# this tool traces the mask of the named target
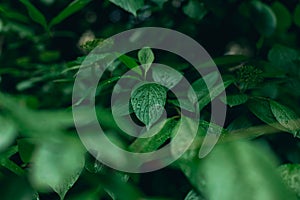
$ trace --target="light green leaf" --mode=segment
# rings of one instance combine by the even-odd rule
[[[145,71],[145,75],[146,74],[151,66],[152,62],[153,64],[154,59],[154,55],[152,51],[149,47],[145,47],[141,49],[138,53],[138,57],[141,64],[142,64]]]
[[[214,86],[218,79],[220,75],[216,71],[209,74],[204,76],[204,77],[199,79],[192,83],[192,87],[189,89],[188,94],[188,98],[194,103],[198,101],[198,100],[202,98],[209,93],[208,89],[212,88]],[[194,94],[195,92],[196,93],[197,99],[194,99]],[[192,91],[194,90],[194,92]]]
[[[183,12],[188,16],[193,19],[198,20],[198,21],[202,19],[207,13],[208,12],[203,2],[201,2],[197,0],[190,0],[188,4],[187,5],[183,7]]]
[[[111,2],[127,11],[131,13],[135,16],[137,16],[137,11],[144,6],[144,0],[108,0]]]
[[[248,96],[245,94],[238,94],[234,95],[228,95],[225,97],[223,97],[221,98],[222,102],[223,102],[231,107],[243,104],[248,101]]]
[[[75,0],[72,2],[62,11],[55,17],[53,18],[49,24],[49,28],[53,27],[55,25],[60,23],[67,18],[77,12],[84,8],[87,4],[91,2],[91,0]]]
[[[26,7],[28,11],[30,18],[34,21],[43,26],[45,30],[48,30],[47,22],[43,14],[28,0],[20,0],[20,2],[24,4]]]
[[[271,110],[274,115],[276,119],[282,126],[286,128],[296,136],[300,136],[298,135],[300,132],[300,118],[294,111],[287,107],[278,103],[278,102],[271,100],[270,103]]]
[[[278,169],[282,178],[284,182],[291,190],[295,192],[298,198],[300,198],[300,164],[284,164],[286,165],[281,165]]]
[[[174,69],[171,69],[167,67],[163,66],[155,67],[153,67],[152,72],[152,76],[154,81],[170,89],[177,85],[182,79],[183,78],[182,74],[181,74]]]
[[[77,180],[81,172],[84,167],[84,152],[80,142],[72,138],[60,138],[60,140],[43,141],[41,145],[38,149],[34,156],[33,162],[34,164],[31,173],[31,179],[32,183],[37,189],[42,191],[46,190],[50,187],[57,193],[58,193],[61,199],[64,199],[64,197],[67,192],[73,185]]]
[[[131,95],[131,103],[134,111],[138,119],[142,121],[148,128],[158,120],[161,116],[164,110],[164,106],[166,102],[166,91],[164,87],[160,85],[153,83],[143,83],[142,85],[138,85],[133,91]]]
[[[3,118],[5,117],[0,116],[0,152],[4,150],[10,145],[12,144],[14,140],[17,135],[17,129],[15,124],[10,120]]]
[[[300,2],[296,7],[294,11],[294,16],[293,14],[294,22],[298,27],[300,27]]]
[[[216,146],[214,150],[206,157],[199,162],[200,168],[196,171],[195,169],[196,174],[191,174],[192,176],[196,176],[199,183],[196,187],[200,190],[204,190],[204,196],[211,200],[254,200],[265,200],[284,199],[295,200],[296,198],[285,186],[279,176],[275,168],[276,162],[271,152],[261,146],[248,142],[232,142]],[[201,186],[200,181],[204,182],[204,188]]]
[[[292,19],[291,15],[289,11],[284,4],[283,4],[278,1],[276,1],[271,5],[272,9],[276,16],[277,22],[277,29],[280,31],[286,31],[292,24]]]

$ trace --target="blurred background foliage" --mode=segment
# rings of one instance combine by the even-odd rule
[[[0,5],[0,181],[1,200],[40,199],[68,199],[73,200],[122,199],[126,200],[145,199],[253,200],[283,200],[300,199],[300,144],[299,140],[300,90],[300,0],[254,0],[250,1],[236,0],[79,0],[72,1],[52,0],[23,0],[15,1],[1,0]],[[72,90],[77,71],[88,53],[106,38],[129,29],[149,26],[169,28],[186,34],[200,43],[214,59],[224,80],[229,80],[226,91],[229,98],[221,100],[228,105],[227,117],[220,144],[205,159],[198,159],[197,153],[208,126],[210,111],[207,100],[207,88],[214,87],[213,76],[197,77],[189,64],[169,53],[153,50],[156,62],[165,63],[180,71],[189,78],[196,93],[202,110],[201,121],[196,140],[182,157],[168,168],[145,174],[132,174],[119,172],[101,164],[87,152],[78,138],[72,119]],[[98,119],[109,132],[112,139],[125,148],[141,152],[154,150],[170,140],[174,126],[169,126],[158,133],[165,136],[162,141],[152,140],[134,140],[123,135],[114,122],[108,109],[110,100],[107,96],[113,88],[113,83],[138,61],[138,53],[134,52],[115,64],[99,83],[99,93],[96,98],[98,110],[107,108]],[[177,102],[171,99],[165,107],[176,114]],[[209,67],[209,63],[204,63],[201,67]],[[213,84],[205,86],[205,82]]]

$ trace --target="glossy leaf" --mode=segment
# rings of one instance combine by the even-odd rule
[[[248,105],[248,107],[253,114],[261,120],[269,125],[274,127],[278,129],[283,131],[287,131],[287,129],[278,123],[271,109],[269,100],[260,98],[254,98],[250,100],[249,101],[247,105]]]
[[[145,83],[135,88],[137,89],[134,89],[131,95],[131,103],[134,111],[139,120],[140,120],[147,126],[145,127],[149,127],[157,121],[161,116],[164,110],[164,106],[166,102],[166,91],[164,87],[160,85],[152,83]]]
[[[111,2],[127,11],[131,13],[135,16],[137,16],[137,11],[143,7],[144,5],[144,0],[137,0],[139,1],[133,0],[108,0]]]
[[[300,136],[300,118],[294,111],[287,107],[275,101],[270,101],[270,104],[271,110],[274,115],[276,119],[280,124],[291,132],[296,136]]]
[[[46,31],[48,29],[47,22],[43,14],[28,0],[20,0],[20,2],[24,4],[26,7],[28,11],[30,18],[34,21],[38,23],[43,26]]]
[[[55,25],[60,23],[67,18],[77,12],[84,8],[87,4],[91,2],[93,0],[75,0],[72,2],[62,11],[55,17],[53,18],[49,24],[49,28],[53,27]]]

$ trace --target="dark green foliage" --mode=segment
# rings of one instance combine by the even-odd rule
[[[32,200],[88,200],[109,199],[132,200],[144,199],[161,200],[300,200],[300,105],[300,1],[266,0],[70,0],[13,1],[1,0],[0,8],[0,200]],[[101,163],[93,149],[87,149],[78,135],[72,114],[72,107],[95,101],[95,113],[108,139],[118,147],[133,153],[149,153],[170,145],[168,151],[171,156],[180,158],[164,169],[146,174],[136,174],[121,172]],[[172,29],[188,35],[202,45],[211,56],[213,60],[204,60],[195,67],[204,71],[203,77],[183,58],[170,52],[150,48],[146,45],[142,48],[122,55],[118,52],[95,54],[94,48],[107,49],[117,46],[118,42],[107,38],[121,32],[140,27],[162,27]],[[73,84],[83,61],[87,70],[91,73],[91,79],[86,81],[81,96],[72,101]],[[199,159],[199,153],[207,134],[211,135],[220,134],[219,142],[206,157]],[[220,116],[212,114],[211,101],[228,107],[224,127],[217,123]],[[113,54],[118,56],[104,72],[96,87],[88,87],[90,81],[98,75],[104,61],[108,60]],[[105,149],[110,159],[121,163],[125,159],[113,149]],[[83,109],[81,120],[88,124],[89,116]],[[198,109],[200,118],[196,121],[189,116]],[[182,90],[178,89],[186,79],[190,86]],[[111,102],[111,96],[113,92],[121,96]],[[127,88],[120,83],[122,79],[133,87]],[[126,94],[130,96],[129,100],[121,97]],[[135,122],[137,126],[130,126],[129,121]],[[215,64],[219,72],[211,70]],[[130,69],[134,73],[124,76]],[[188,52],[194,56],[199,52]],[[96,145],[104,145],[102,140]],[[219,96],[225,92],[227,96]],[[128,136],[127,132],[135,133]]]

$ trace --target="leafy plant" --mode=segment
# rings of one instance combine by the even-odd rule
[[[299,186],[300,168],[300,107],[300,51],[299,47],[300,3],[296,1],[283,1],[191,0],[106,0],[102,1],[80,0],[69,1],[51,0],[31,1],[27,0],[13,1],[3,0],[0,4],[0,181],[1,200],[33,199],[37,200],[58,199],[76,200],[115,199],[167,199],[232,200],[236,199],[277,200],[300,200]],[[171,157],[180,158],[163,169],[143,174],[121,172],[101,163],[101,155],[106,153],[112,162],[121,163],[127,159],[111,148],[102,153],[87,147],[77,132],[72,114],[72,107],[95,102],[94,110],[107,138],[118,147],[133,153],[151,153],[160,150],[170,144],[168,151]],[[193,66],[177,55],[147,46],[125,54],[119,52],[101,53],[97,51],[117,46],[118,42],[107,38],[123,31],[140,27],[162,27],[172,29],[188,35],[202,45],[213,58]],[[90,72],[91,79],[84,82],[80,96],[72,99],[73,86],[79,69]],[[220,134],[219,142],[205,158],[199,158],[200,149],[207,147],[206,136]],[[211,102],[227,106],[227,114],[224,126],[217,123],[220,116],[212,114]],[[97,86],[89,87],[90,80],[97,77],[103,63],[112,57],[117,57],[102,74]],[[82,110],[80,122],[85,125],[91,123],[89,114]],[[198,110],[200,118],[195,121],[190,114]],[[156,160],[145,165],[157,166],[163,164]],[[193,68],[204,70],[203,77]],[[189,83],[189,88],[179,89],[185,83]],[[92,138],[96,145],[105,145],[102,139],[99,144]],[[118,95],[114,100],[110,98],[113,93]],[[213,70],[214,65],[218,66],[219,72]],[[190,52],[191,57],[200,52]],[[126,38],[131,43],[135,38]],[[124,87],[123,81],[131,86]]]

